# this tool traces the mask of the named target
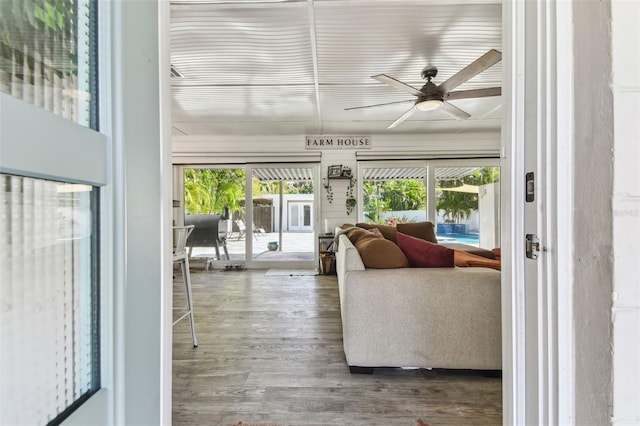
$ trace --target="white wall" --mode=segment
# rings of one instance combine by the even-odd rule
[[[613,203],[613,312],[613,404],[612,425],[640,425],[640,334],[640,264],[638,260],[640,253],[640,155],[640,28],[640,1],[612,0],[612,53],[614,126]]]
[[[575,380],[575,425],[604,425],[610,423],[612,386],[611,323],[611,303],[613,268],[612,216],[613,112],[613,99],[609,84],[611,80],[610,65],[611,42],[610,35],[610,1],[594,2],[573,1],[575,86],[574,108],[575,112],[574,193],[574,205],[579,206],[573,214],[575,258],[573,266],[575,280],[574,284]]]

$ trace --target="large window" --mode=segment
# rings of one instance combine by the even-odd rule
[[[496,160],[488,159],[479,160],[451,160],[376,162],[363,162],[358,165],[362,178],[362,203],[361,220],[371,223],[385,224],[394,226],[398,223],[428,221],[434,224],[438,241],[462,243],[489,249],[500,247],[500,169]]]
[[[0,260],[2,267],[0,326],[0,371],[2,378],[0,388],[0,424],[13,425],[21,424],[44,425],[63,415],[76,403],[88,397],[100,387],[98,320],[99,312],[98,281],[95,275],[97,259],[97,188],[85,185],[66,184],[52,181],[0,174]]]
[[[96,0],[29,0],[17,1],[1,0],[0,5],[0,91],[6,93],[80,124],[97,129],[97,97]]]
[[[60,423],[101,387],[100,341],[100,317],[101,313],[99,247],[100,186],[106,184],[106,136],[98,133],[97,86],[97,0],[32,0],[0,1],[0,188],[0,425],[39,425]]]

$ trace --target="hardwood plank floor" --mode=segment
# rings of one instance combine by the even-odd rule
[[[337,281],[335,276],[265,276],[265,271],[193,272],[192,278],[196,331],[199,347],[193,349],[187,318],[174,326],[173,361],[173,422],[174,426],[201,425],[315,425],[421,425],[420,420],[429,425],[501,425],[501,380],[470,372],[387,369],[378,369],[371,375],[351,375],[343,354]],[[174,285],[174,305],[184,307],[184,289],[178,273]]]

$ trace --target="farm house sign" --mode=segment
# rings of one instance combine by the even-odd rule
[[[339,150],[362,149],[370,149],[372,146],[371,136],[355,135],[310,135],[305,137],[305,149],[312,150],[320,150],[335,149]]]

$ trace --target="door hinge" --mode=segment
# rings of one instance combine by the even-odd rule
[[[534,234],[526,234],[526,257],[532,259],[537,259],[540,247],[539,238]]]

